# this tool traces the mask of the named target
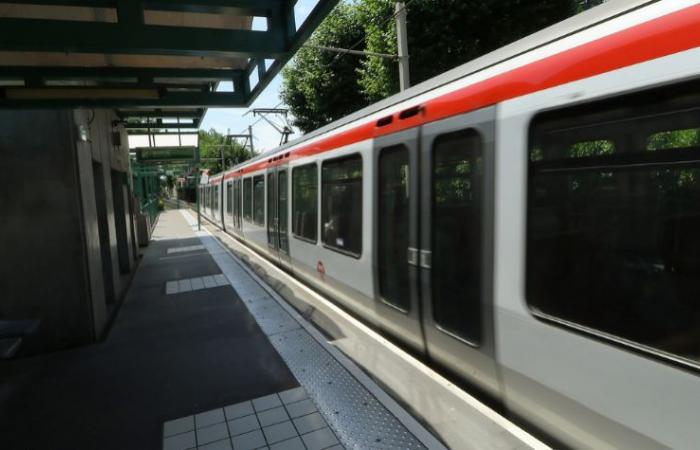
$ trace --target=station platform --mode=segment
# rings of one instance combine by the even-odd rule
[[[315,340],[244,268],[209,236],[198,237],[180,211],[163,212],[122,308],[106,340],[100,344],[52,354],[3,362],[0,402],[0,432],[3,449],[255,449],[259,448],[302,449],[391,447],[400,448],[440,448],[440,443],[418,426],[414,432],[390,412]]]
[[[186,210],[169,210],[162,213],[120,313],[105,341],[88,347],[2,363],[0,395],[0,433],[3,449],[161,449],[168,450],[211,449],[245,450],[262,449],[343,449],[541,448],[545,447],[515,426],[491,416],[452,385],[416,363],[329,304],[322,304],[302,287],[275,275],[235,240],[209,226],[198,232],[195,216]],[[371,374],[382,376],[382,370],[391,372],[380,386]],[[290,297],[285,299],[277,293],[282,282]],[[420,422],[407,409],[421,412]]]

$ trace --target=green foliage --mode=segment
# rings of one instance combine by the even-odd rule
[[[649,137],[647,144],[647,150],[653,151],[658,150],[692,147],[700,145],[700,129],[686,129],[682,130],[677,130],[660,132],[656,133]]]
[[[358,10],[354,5],[347,3],[340,3],[318,28],[308,42],[309,46],[301,48],[295,58],[294,62],[283,69],[283,86],[280,94],[282,99],[290,108],[295,118],[295,125],[305,132],[322,126],[348,114],[369,103],[358,90],[356,72],[360,62],[358,58],[347,56],[340,57],[335,53],[310,47],[316,45],[343,48],[349,48],[364,37],[364,30]]]
[[[604,1],[600,0],[406,0],[411,84],[417,84]],[[283,71],[283,86],[281,97],[290,108],[295,118],[295,125],[306,133],[397,92],[399,87],[397,63],[390,59],[371,56],[339,55],[310,47],[303,47],[292,62]],[[345,48],[355,45],[354,49],[380,53],[396,54],[395,2],[391,0],[345,0],[333,11],[310,39],[309,44]]]
[[[573,144],[569,149],[569,156],[573,158],[580,158],[597,156],[608,155],[615,152],[615,143],[609,140],[601,139],[603,140],[586,141]]]
[[[395,12],[394,2],[385,0],[365,0],[357,4],[357,9],[365,29],[364,49],[369,52],[391,54],[397,54],[396,39],[396,28],[394,19],[387,21]],[[359,77],[357,81],[358,86],[364,97],[369,103],[374,103],[399,91],[398,68],[397,62],[389,59],[376,56],[368,56],[360,59],[360,66],[357,70]]]
[[[225,135],[221,134],[212,128],[208,131],[202,130],[199,131],[199,144],[201,164],[201,169],[209,169],[211,175],[222,171],[221,158],[221,149],[223,148],[227,167],[233,166],[249,159],[253,156],[250,149],[244,147],[238,142],[228,140]]]

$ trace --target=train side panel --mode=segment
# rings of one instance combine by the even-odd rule
[[[506,102],[499,106],[497,142],[496,235],[496,315],[498,356],[506,389],[507,407],[575,448],[693,448],[700,440],[697,414],[700,397],[700,379],[692,364],[674,364],[674,355],[652,348],[655,344],[637,345],[631,335],[619,337],[596,329],[590,322],[624,333],[626,323],[646,314],[648,323],[658,323],[653,316],[664,316],[689,287],[680,287],[649,298],[650,306],[640,306],[634,296],[622,298],[624,292],[637,292],[639,297],[655,289],[652,279],[677,279],[679,270],[657,262],[645,275],[636,265],[647,265],[658,245],[664,245],[653,231],[645,237],[640,230],[645,223],[658,220],[664,209],[650,210],[646,219],[626,228],[623,210],[627,198],[640,209],[651,208],[651,197],[641,197],[641,185],[653,190],[662,181],[647,183],[648,178],[673,173],[667,164],[674,153],[661,153],[657,162],[651,162],[651,139],[632,142],[616,137],[645,132],[656,139],[660,131],[691,127],[689,123],[666,123],[664,118],[672,112],[659,111],[657,121],[666,128],[647,128],[655,116],[649,114],[628,123],[611,111],[632,116],[650,105],[665,104],[672,111],[683,81],[699,77],[699,48]],[[536,114],[553,109],[549,121],[563,130],[555,138],[566,142],[580,135],[586,142],[568,148],[571,164],[578,164],[578,172],[567,169],[561,159],[547,163],[547,148],[540,148],[530,135]],[[616,253],[628,262],[618,264],[611,256],[591,262],[587,270],[608,275],[608,290],[619,289],[620,296],[603,304],[597,316],[589,314],[607,294],[602,290],[576,304],[577,292],[604,282],[601,278],[577,274],[567,266],[583,266],[575,261],[593,253],[609,255],[615,245],[629,249]],[[584,189],[596,182],[589,204],[568,203],[568,209],[578,208],[578,216],[569,215],[567,232],[561,232],[564,212],[543,212],[545,200]],[[621,147],[641,152],[635,157],[648,162],[620,167],[622,158],[615,156]],[[552,284],[560,282],[560,295],[551,303],[533,304]],[[643,252],[649,255],[632,262],[629,255],[646,237],[651,243]],[[567,129],[563,122],[567,107],[581,105],[580,115],[573,117]],[[555,193],[546,191],[556,176],[570,180]],[[585,127],[585,118],[594,113],[601,117],[601,125]],[[573,259],[549,260],[569,251],[577,253]],[[696,110],[690,118],[696,128],[700,127],[700,116]],[[629,286],[629,273],[638,273],[637,286]],[[602,170],[595,180],[578,175]],[[637,93],[629,100],[617,99],[622,92]],[[675,230],[682,226],[674,217],[664,218],[666,225],[673,219]],[[582,324],[571,318],[573,310],[579,310]],[[587,281],[580,286],[558,279]],[[697,265],[685,262],[686,270],[697,270]],[[613,162],[609,169],[603,169],[605,158]],[[696,231],[684,235],[694,243]],[[606,323],[599,316],[608,314],[614,314]],[[696,189],[690,208],[699,201]],[[684,221],[697,221],[697,216],[691,214]],[[594,100],[616,97],[604,104]],[[528,236],[528,227],[541,232]],[[613,217],[617,225],[605,228]],[[535,172],[541,181],[533,186]],[[645,336],[646,330],[636,330],[637,335]],[[661,92],[650,88],[666,85]],[[638,308],[654,308],[642,314]],[[628,100],[633,107],[621,108]],[[542,253],[526,254],[536,248]],[[673,344],[656,341],[657,346]],[[683,110],[678,117],[689,117]],[[629,311],[614,312],[628,306]],[[653,197],[660,203],[665,197]],[[683,165],[698,167],[696,162]]]

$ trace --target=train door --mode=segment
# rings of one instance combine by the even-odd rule
[[[373,165],[376,169],[374,173],[374,247],[373,266],[375,293],[375,307],[383,327],[391,333],[400,336],[422,352],[425,348],[421,322],[421,311],[419,285],[419,269],[417,265],[419,234],[419,180],[418,171],[419,163],[418,140],[419,132],[417,128],[376,139]]]
[[[421,129],[421,231],[418,262],[420,273],[422,316],[428,352],[432,359],[456,372],[469,375],[481,388],[494,395],[500,391],[496,369],[494,347],[492,285],[494,158],[495,106],[471,113],[428,124]]]
[[[275,253],[276,253],[282,262],[289,264],[288,209],[288,194],[289,190],[288,175],[289,171],[287,166],[278,166],[267,171],[267,214],[268,218],[267,225],[268,247]]]
[[[233,214],[234,230],[239,233],[241,232],[242,220],[241,190],[241,177],[233,180]]]

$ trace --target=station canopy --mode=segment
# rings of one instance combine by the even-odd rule
[[[197,129],[208,107],[246,107],[254,100],[304,42],[339,0],[319,0],[302,23],[295,22],[296,0],[32,0],[28,1],[0,2],[0,108],[101,107],[114,108],[132,134],[151,133],[155,131]]]

